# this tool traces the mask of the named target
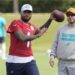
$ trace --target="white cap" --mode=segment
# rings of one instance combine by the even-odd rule
[[[32,12],[33,10],[31,5],[29,4],[24,4],[21,8],[21,12],[27,11],[27,10]]]

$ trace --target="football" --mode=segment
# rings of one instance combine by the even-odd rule
[[[57,22],[61,22],[64,21],[64,13],[58,10],[55,10],[51,13],[53,13],[53,17],[57,19],[56,20]]]
[[[51,49],[48,49],[46,52],[46,53],[50,58]]]

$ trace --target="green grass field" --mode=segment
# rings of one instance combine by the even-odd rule
[[[40,73],[40,75],[57,75],[57,60],[55,60],[55,64],[54,68],[51,68],[49,64],[49,58],[46,54],[46,52],[50,47],[51,49],[51,45],[57,30],[59,26],[63,25],[63,24],[67,23],[67,21],[66,16],[64,22],[59,22],[53,21],[47,32],[41,37],[40,38],[33,41],[32,43],[32,47],[34,54],[34,56],[36,60],[36,62],[38,66]],[[40,14],[34,13],[32,17],[31,22],[33,24],[37,27],[39,27],[44,24],[49,17],[51,15],[48,13],[38,13]],[[13,14],[9,13],[5,13],[7,14],[3,14],[3,17],[5,17],[7,22],[8,27],[9,26],[11,22],[15,19],[19,19],[20,18],[19,14],[15,14],[11,13]],[[0,75],[6,75],[6,65],[5,61],[3,61],[0,57]],[[7,52],[7,56],[8,54],[10,44],[9,37],[7,34],[6,40]]]

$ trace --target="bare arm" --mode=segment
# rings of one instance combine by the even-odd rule
[[[14,31],[15,36],[20,40],[22,41],[26,41],[24,42],[33,40],[40,37],[38,36],[40,35],[36,35],[30,36],[26,35],[21,31]]]
[[[7,25],[5,24],[3,24],[6,31],[7,31]]]

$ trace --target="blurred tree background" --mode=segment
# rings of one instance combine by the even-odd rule
[[[43,12],[49,12],[55,9],[58,9],[63,11],[63,12],[70,7],[75,7],[75,0],[0,0],[0,11],[5,12],[19,12],[22,5],[28,3],[32,5],[35,13],[40,12],[38,13]]]

